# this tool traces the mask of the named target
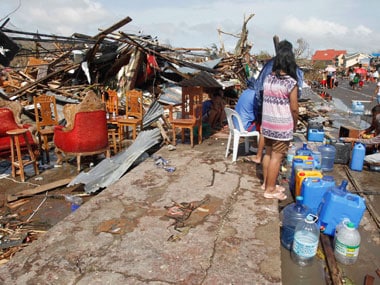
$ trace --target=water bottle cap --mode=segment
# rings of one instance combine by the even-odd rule
[[[299,201],[303,201],[303,196],[296,196],[296,200]]]
[[[308,214],[305,219],[305,222],[310,224],[315,223],[317,222],[318,218],[317,216],[312,214]]]
[[[355,224],[353,222],[349,222],[346,224],[348,228],[353,229],[355,228]]]

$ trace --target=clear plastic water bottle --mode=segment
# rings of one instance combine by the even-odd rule
[[[321,169],[322,161],[322,156],[321,152],[317,151],[313,151],[312,155],[313,159],[313,164],[314,168],[318,170]]]
[[[296,147],[293,143],[289,148],[287,154],[287,161],[288,165],[292,165],[293,159],[296,154]]]
[[[297,196],[295,202],[288,205],[283,209],[281,213],[281,217],[282,225],[280,234],[281,238],[281,243],[286,249],[290,250],[293,242],[294,237],[295,229],[298,223],[299,222],[304,220],[306,216],[310,213],[310,209],[305,205],[303,203],[303,196]]]
[[[321,160],[321,170],[324,171],[333,171],[334,164],[336,152],[336,150],[334,146],[330,144],[325,144],[318,147],[318,151],[320,152],[322,157]]]
[[[356,228],[355,229],[355,224],[349,221],[344,221],[337,227],[334,246],[334,254],[337,261],[343,264],[349,265],[350,264],[354,264],[358,258],[361,239],[360,234]]]
[[[294,237],[291,253],[291,257],[294,262],[301,266],[311,265],[316,254],[319,242],[319,237],[320,233],[319,228],[317,224],[318,217],[309,213],[304,220],[299,222],[296,227]]]

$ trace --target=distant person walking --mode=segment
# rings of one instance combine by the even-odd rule
[[[374,82],[378,83],[379,81],[379,74],[378,70],[375,70],[372,75]]]
[[[376,95],[377,103],[378,104],[380,104],[380,82],[375,83],[377,84],[376,88],[371,99],[372,102],[375,98]]]

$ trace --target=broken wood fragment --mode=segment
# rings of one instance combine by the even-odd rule
[[[16,200],[22,197],[26,197],[43,192],[67,185],[74,177],[70,177],[68,178],[67,178],[56,181],[43,185],[37,187],[33,189],[29,189],[18,193],[8,195],[7,199],[8,203]]]
[[[374,277],[368,274],[365,276],[364,283],[364,285],[373,285],[374,283]]]

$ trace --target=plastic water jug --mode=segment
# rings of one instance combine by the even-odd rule
[[[353,114],[358,115],[363,115],[364,113],[364,106],[362,102],[354,100],[352,100],[352,110]]]
[[[308,177],[303,180],[301,187],[301,196],[303,197],[304,205],[308,206],[312,214],[317,214],[318,208],[321,202],[323,197],[326,192],[331,190],[335,185],[336,187],[335,181],[333,176],[328,176],[326,175],[321,178]]]
[[[322,159],[321,168],[322,171],[332,171],[334,166],[334,162],[336,153],[336,150],[334,146],[329,144],[325,144],[318,147],[318,151],[321,152]]]
[[[324,138],[324,134],[325,134],[323,130],[313,129],[309,129],[308,132],[307,140],[309,141],[316,142],[323,142]]]
[[[350,165],[350,169],[356,171],[362,171],[363,169],[364,160],[366,151],[366,146],[361,143],[356,143],[353,149],[352,154]]]
[[[295,187],[295,192],[294,190],[295,196],[300,196],[301,194],[301,188],[303,180],[308,177],[313,177],[318,178],[316,177],[322,178],[323,176],[322,172],[320,170],[316,170],[312,169],[313,170],[301,170],[297,172],[296,176]]]
[[[357,226],[359,226],[361,220],[365,210],[366,209],[365,200],[357,194],[353,194],[347,191],[346,188],[348,181],[347,180],[343,180],[340,186],[334,186],[331,190],[326,192],[323,197],[321,202],[318,208],[319,224],[322,232],[327,235],[334,236],[336,227],[344,218],[348,218]]]
[[[281,217],[282,225],[280,235],[281,243],[286,249],[290,250],[292,245],[294,236],[295,228],[299,221],[303,221],[310,212],[309,208],[303,204],[303,196],[297,196],[295,202],[288,205],[281,211]]]
[[[334,254],[337,261],[341,263],[346,265],[355,263],[358,257],[359,253],[361,239],[359,231],[355,228],[355,224],[350,221],[346,219],[341,222],[336,228],[334,242]]]
[[[320,232],[316,222],[318,219],[316,215],[308,214],[305,219],[297,224],[295,231],[293,243],[291,251],[291,256],[293,261],[299,265],[304,266],[311,265],[316,254],[318,246]]]
[[[312,154],[312,150],[308,148],[307,143],[303,143],[303,146],[302,147],[297,149],[296,151],[296,155],[307,156],[311,156]]]
[[[300,156],[296,155],[293,159],[291,174],[289,181],[289,188],[291,192],[294,196],[295,186],[295,181],[296,173],[300,170],[312,170],[313,168],[313,157],[311,156]]]

